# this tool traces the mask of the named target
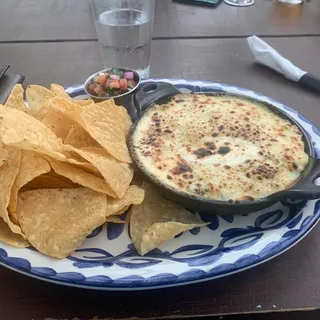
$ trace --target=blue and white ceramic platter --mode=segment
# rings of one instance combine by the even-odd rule
[[[187,232],[164,244],[159,248],[142,257],[137,254],[131,243],[126,225],[109,223],[102,228],[98,228],[87,238],[76,252],[64,260],[55,260],[41,254],[31,248],[19,249],[0,243],[0,261],[2,265],[29,276],[54,283],[92,289],[113,290],[141,290],[182,285],[220,278],[259,265],[284,252],[301,240],[316,224],[320,215],[320,200],[312,201],[300,201],[284,200],[264,210],[240,216],[218,216],[196,213],[205,221],[211,222],[208,226]],[[320,147],[320,134],[317,128],[309,121],[292,109],[261,94],[245,89],[218,83],[199,81],[190,81],[178,79],[150,79],[147,81],[164,81],[172,83],[184,92],[204,92],[219,91],[240,94],[266,101],[284,110],[301,123],[309,134],[319,157]],[[84,98],[83,86],[71,86],[66,91],[73,97]]]

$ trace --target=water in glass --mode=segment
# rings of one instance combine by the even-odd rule
[[[130,8],[114,8],[100,13],[96,20],[96,27],[103,60],[105,68],[116,66],[121,67],[125,67],[135,69],[143,79],[149,77],[150,61],[150,54],[153,23],[153,16],[149,17],[145,12]]]

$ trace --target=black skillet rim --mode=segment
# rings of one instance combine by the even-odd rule
[[[315,151],[312,142],[308,134],[301,124],[290,115],[283,110],[268,102],[254,98],[239,94],[223,92],[198,92],[196,93],[187,93],[194,95],[225,96],[234,97],[253,102],[262,104],[274,113],[296,125],[302,134],[302,139],[304,143],[304,148],[309,157],[309,161],[305,168],[301,173],[299,177],[291,186],[269,195],[269,196],[252,200],[239,200],[231,202],[219,200],[211,200],[207,198],[197,197],[198,196],[193,197],[188,194],[170,187],[163,183],[156,177],[146,171],[143,165],[140,161],[136,153],[133,141],[133,137],[137,126],[140,120],[144,115],[146,111],[152,108],[159,100],[163,100],[163,97],[153,102],[143,110],[141,117],[135,121],[131,129],[129,137],[129,149],[132,157],[136,165],[139,169],[146,177],[149,180],[157,186],[177,195],[181,197],[185,197],[189,200],[196,201],[210,205],[220,205],[237,208],[244,206],[248,206],[258,204],[268,203],[274,200],[272,196],[276,194],[279,196],[283,192],[293,188],[298,183],[309,175],[305,173],[314,167]],[[173,94],[164,99],[168,102],[177,94]]]

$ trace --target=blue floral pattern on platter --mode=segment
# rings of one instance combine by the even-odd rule
[[[137,254],[131,242],[127,225],[110,223],[93,231],[77,251],[66,259],[60,260],[51,259],[31,248],[19,249],[0,243],[0,261],[2,265],[30,276],[55,283],[86,288],[109,290],[140,290],[180,285],[214,279],[236,273],[267,261],[289,249],[304,237],[315,226],[320,216],[320,200],[306,201],[283,200],[266,209],[249,214],[234,216],[230,215],[222,216],[211,215],[201,212],[195,213],[204,221],[211,223],[205,227],[197,228],[179,235],[143,257]],[[162,81],[171,82],[183,92],[224,92],[240,94],[266,101],[285,111],[298,120],[310,135],[318,155],[320,155],[320,132],[312,123],[294,110],[258,93],[245,89],[218,83],[202,81],[191,81],[180,79],[149,79],[148,81]],[[83,86],[78,85],[67,88],[67,92],[73,97],[84,98]]]

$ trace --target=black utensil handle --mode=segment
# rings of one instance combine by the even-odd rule
[[[23,75],[17,74],[4,74],[0,80],[0,104],[4,104],[9,96],[13,87],[17,84],[20,83],[22,83],[25,77]]]
[[[309,73],[307,73],[303,76],[302,76],[298,82],[304,87],[305,87],[315,92],[320,93],[320,78],[317,77]]]
[[[137,111],[138,117],[140,118],[145,109],[153,103],[161,99],[171,98],[173,96],[180,93],[176,87],[169,83],[163,82],[155,82],[151,83],[148,83],[141,86],[138,90],[134,96],[134,101]]]
[[[4,75],[9,68],[11,66],[7,65],[3,65],[5,66],[1,66],[0,69],[0,79],[1,79],[3,75],[4,77]]]
[[[290,198],[300,200],[307,200],[316,199],[320,198],[320,186],[315,185],[314,182],[316,179],[320,177],[320,159],[314,159],[315,163],[311,171],[308,175],[304,177],[293,186],[286,190],[281,191],[275,194],[270,196],[276,198]]]

